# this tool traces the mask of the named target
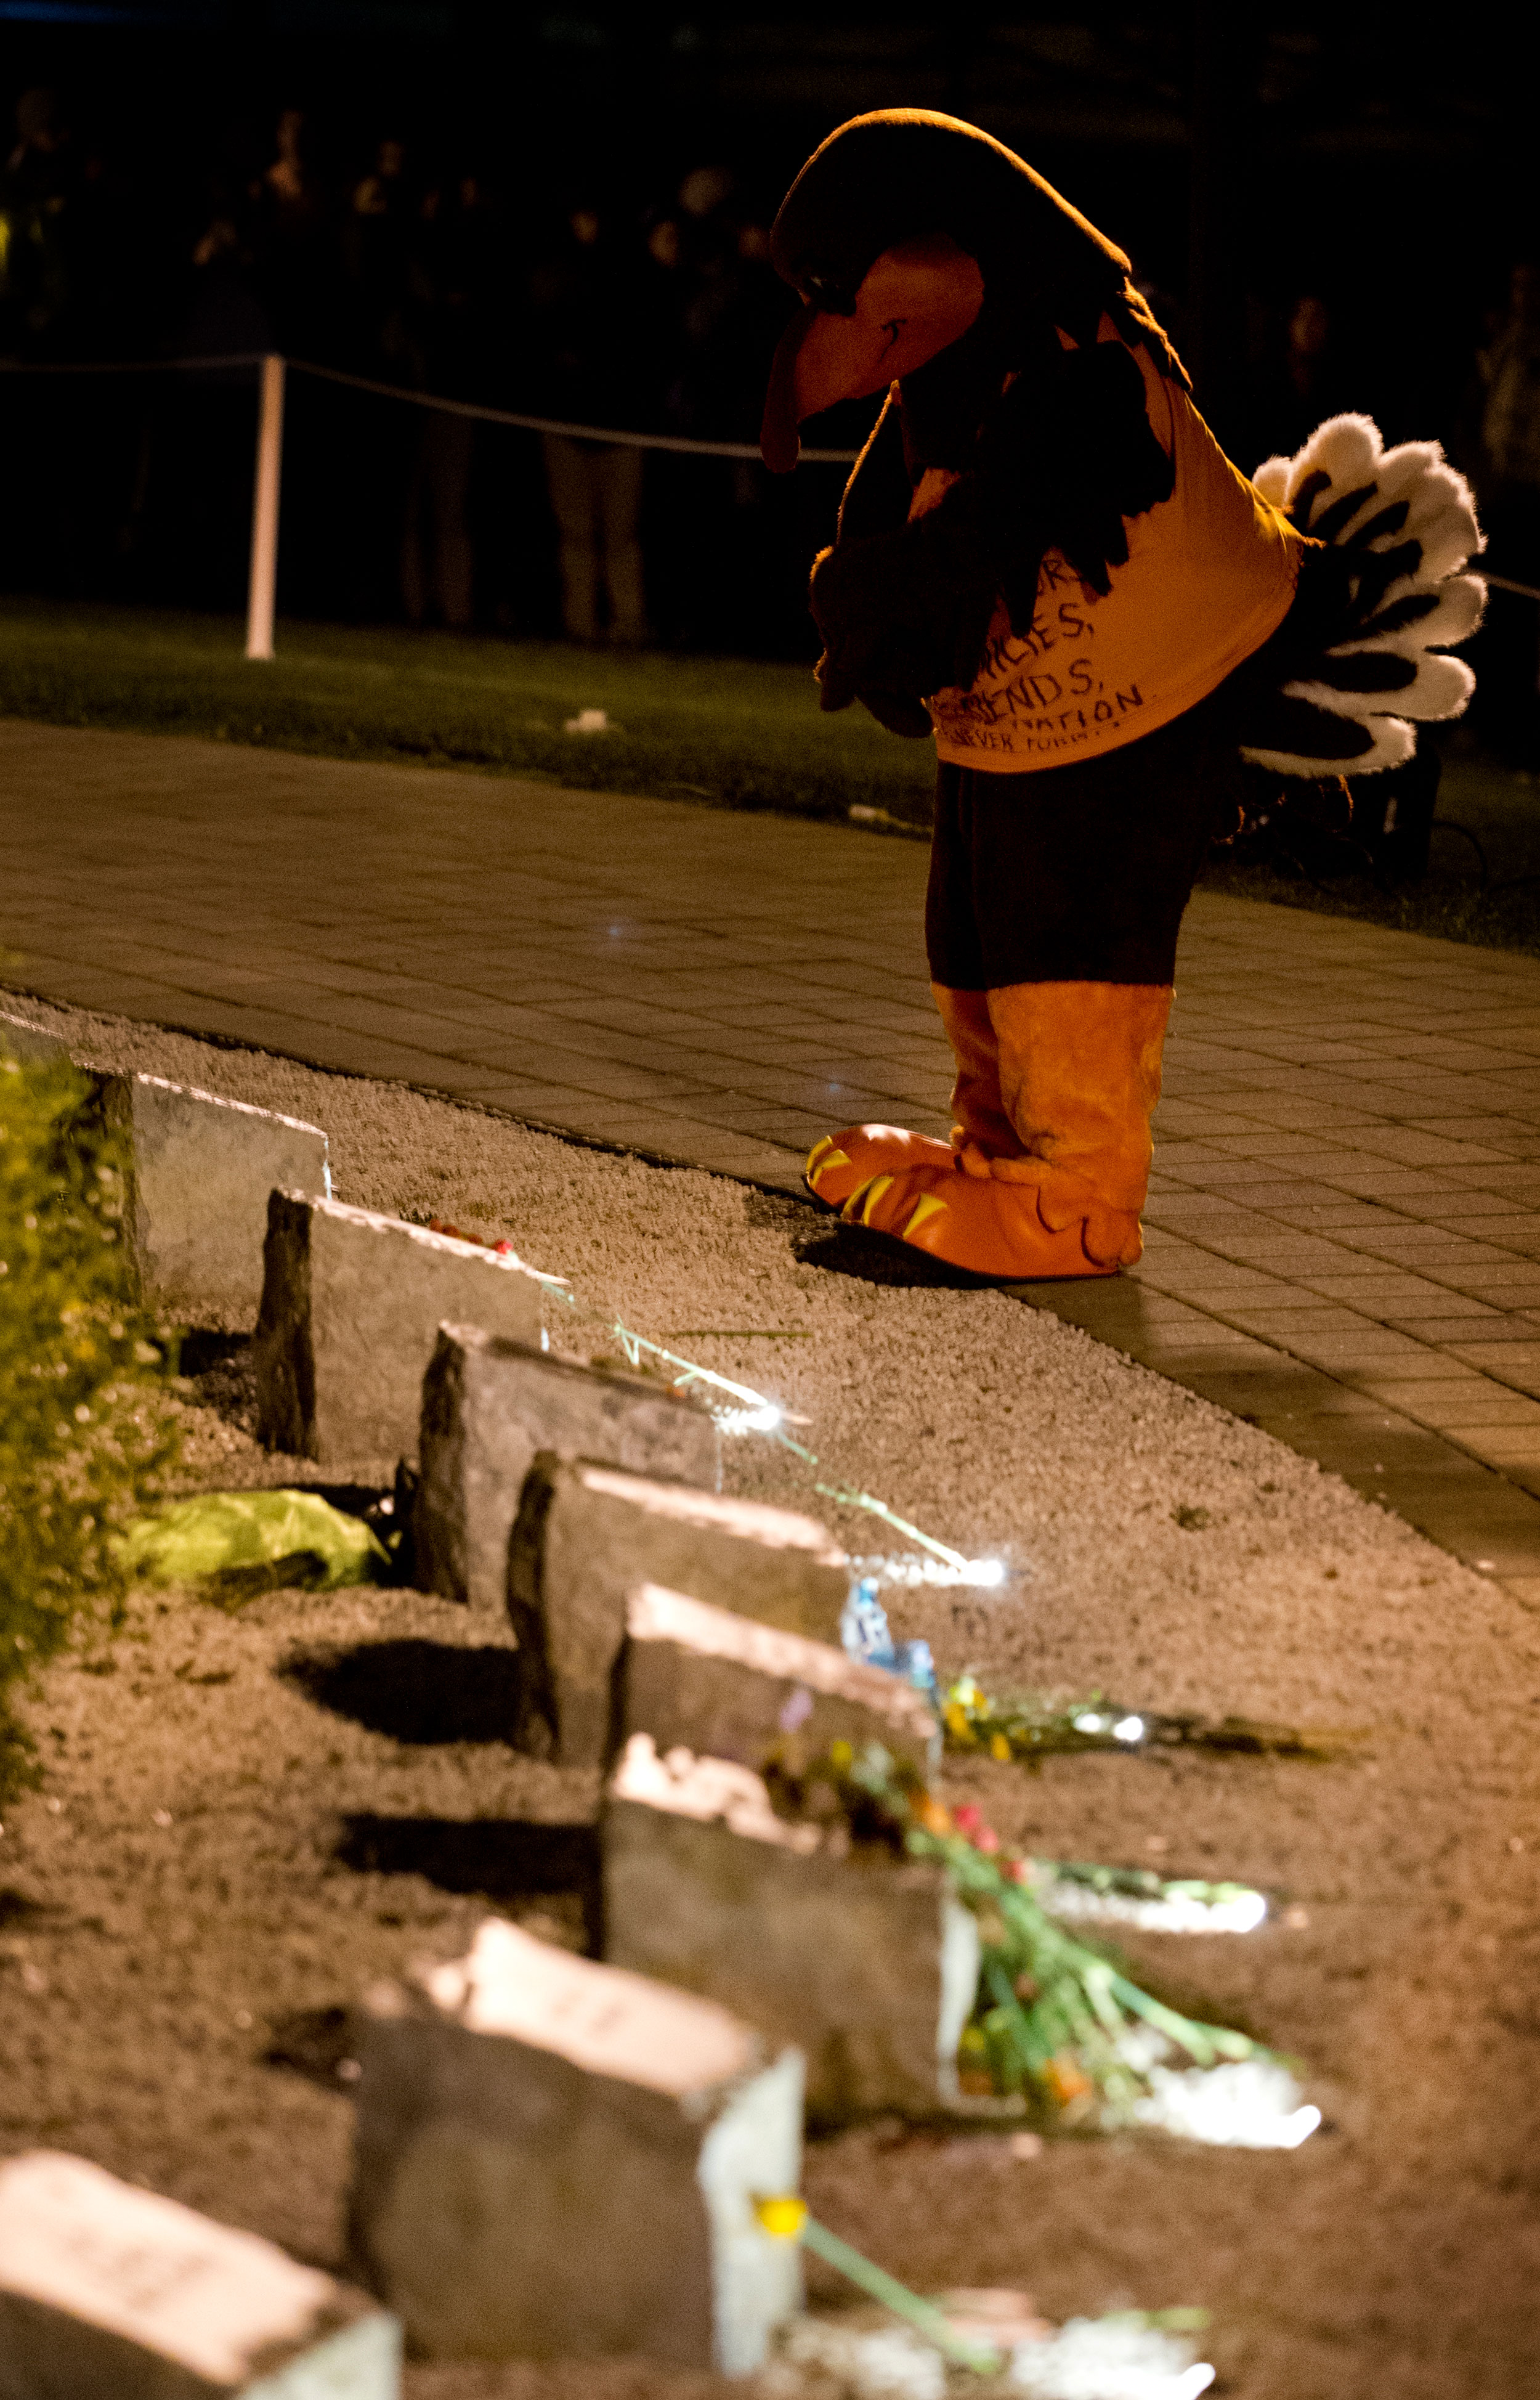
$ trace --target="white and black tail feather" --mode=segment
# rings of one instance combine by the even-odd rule
[[[1475,687],[1472,669],[1446,650],[1476,631],[1484,607],[1486,584],[1462,569],[1483,546],[1470,489],[1434,442],[1406,443],[1387,451],[1371,418],[1348,413],[1320,425],[1296,457],[1268,458],[1252,478],[1261,493],[1329,550],[1305,553],[1296,603],[1279,632],[1252,663],[1267,672],[1248,684],[1241,756],[1250,764],[1293,776],[1355,775],[1404,764],[1416,747],[1411,720],[1441,720],[1462,715]]]

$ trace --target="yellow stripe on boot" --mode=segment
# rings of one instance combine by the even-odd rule
[[[902,1239],[913,1242],[920,1229],[930,1218],[944,1210],[948,1203],[932,1194],[927,1194],[920,1197],[903,1230]]]
[[[814,1195],[819,1195],[820,1177],[831,1175],[851,1165],[850,1157],[837,1143],[833,1137],[825,1137],[817,1143],[810,1153],[804,1170],[804,1181]]]
[[[877,1176],[857,1190],[845,1204],[840,1213],[845,1221],[871,1222],[871,1211],[879,1204],[893,1180],[891,1176]]]
[[[812,1196],[833,1208],[843,1210],[852,1195],[879,1175],[926,1164],[948,1169],[954,1157],[950,1144],[886,1125],[874,1124],[857,1126],[821,1139],[809,1153],[802,1179]]]

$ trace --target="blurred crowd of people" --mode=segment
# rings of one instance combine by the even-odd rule
[[[244,357],[272,349],[390,387],[534,414],[571,425],[753,443],[770,350],[794,302],[770,266],[768,226],[778,193],[720,160],[531,171],[522,184],[468,157],[427,155],[402,127],[379,126],[354,149],[291,105],[251,137],[124,171],[111,145],[78,139],[58,94],[33,89],[15,104],[15,140],[0,175],[0,358],[30,365]],[[575,640],[805,648],[804,577],[812,551],[830,537],[842,470],[811,469],[778,486],[756,462],[645,452],[573,433],[536,437],[298,376],[290,378],[280,600],[291,612],[565,633]],[[248,528],[254,377],[236,370],[129,377],[5,377],[12,453],[33,463],[0,505],[0,580],[11,586],[229,607],[239,602]],[[1220,430],[1242,465],[1299,445],[1319,421],[1347,406],[1380,412],[1388,436],[1438,433],[1479,488],[1498,572],[1540,585],[1540,267],[1522,262],[1487,320],[1456,423],[1397,425],[1393,389],[1368,389],[1348,316],[1310,287],[1252,308],[1249,356]],[[1504,743],[1540,749],[1534,669],[1540,610],[1510,598],[1485,638],[1512,704]],[[857,447],[872,411],[865,402],[824,437]],[[1156,309],[1182,335],[1180,302],[1149,286]]]
[[[242,358],[270,349],[384,384],[591,427],[753,443],[767,361],[792,302],[769,264],[768,221],[726,165],[697,163],[650,195],[577,170],[533,196],[501,189],[470,162],[419,159],[401,132],[384,131],[362,158],[321,170],[305,112],[283,108],[266,153],[150,212],[119,184],[109,162],[75,142],[57,95],[36,89],[17,104],[17,139],[0,180],[0,356],[32,365],[150,358]],[[771,586],[797,580],[797,520],[752,461],[689,460],[557,434],[538,443],[455,416],[291,379],[282,561],[292,606],[464,627],[487,619],[523,624],[552,614],[573,639],[626,642],[767,632],[706,584],[724,558],[779,552]],[[107,572],[155,595],[229,602],[235,596],[250,470],[251,371],[147,379],[127,398],[86,378],[13,378],[6,395],[40,472],[0,536],[4,580],[74,585]],[[114,558],[90,560],[108,502]]]

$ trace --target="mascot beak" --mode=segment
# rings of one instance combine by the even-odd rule
[[[772,364],[761,430],[761,455],[773,473],[788,472],[798,461],[800,423],[844,400],[871,395],[922,366],[961,336],[976,320],[984,299],[984,279],[977,261],[944,234],[904,241],[885,251],[871,264],[850,303],[838,309],[814,293],[781,339]]]

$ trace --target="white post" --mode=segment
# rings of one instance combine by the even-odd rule
[[[273,656],[274,616],[279,532],[285,372],[285,361],[280,355],[269,354],[263,359],[256,454],[247,627],[246,658],[269,661]]]

